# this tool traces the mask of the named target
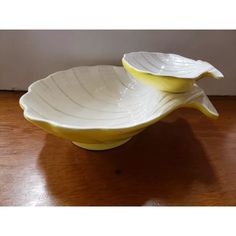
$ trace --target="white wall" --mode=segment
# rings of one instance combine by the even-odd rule
[[[190,58],[206,60],[223,72],[226,78],[222,81],[207,79],[200,82],[200,85],[206,90],[208,94],[221,95],[236,95],[236,31],[173,31],[169,30],[165,31],[115,31],[111,30],[105,31],[79,31],[63,31],[0,31],[0,89],[15,90],[25,90],[32,82],[42,78],[53,72],[81,65],[111,64],[120,65],[122,56],[125,52],[136,51],[155,51],[176,53]]]

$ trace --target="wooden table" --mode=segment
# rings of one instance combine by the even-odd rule
[[[18,104],[18,100],[23,92],[1,92],[0,93],[0,205],[26,206],[45,205],[90,205],[165,205],[236,205],[236,97],[210,97],[221,116],[215,121],[208,119],[198,111],[187,109],[178,110],[162,121],[150,127],[123,146],[112,150],[96,152],[83,150],[75,146],[69,141],[61,139],[49,134],[34,126],[23,118],[22,111]]]

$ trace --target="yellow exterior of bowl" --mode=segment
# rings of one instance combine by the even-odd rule
[[[70,125],[70,123],[61,123],[45,114],[41,115],[37,110],[40,105],[40,102],[45,103],[40,100],[36,102],[32,103],[34,97],[35,89],[48,78],[46,78],[32,84],[26,94],[22,96],[19,102],[24,112],[24,117],[32,123],[46,131],[59,137],[67,139],[71,141],[76,145],[89,150],[104,150],[113,148],[123,144],[149,126],[162,119],[175,110],[182,107],[191,107],[199,110],[207,116],[211,118],[218,118],[218,113],[205,94],[197,85],[193,85],[191,90],[186,93],[175,94],[162,92],[159,90],[151,89],[156,92],[151,94],[150,101],[151,103],[152,97],[155,104],[157,101],[159,105],[155,105],[155,109],[151,111],[145,119],[133,123],[127,123],[122,126],[108,126],[104,125],[100,127],[91,125],[92,126],[84,126]],[[176,83],[175,91],[179,91],[179,85]],[[124,75],[128,78],[127,73],[123,70]],[[142,99],[143,93],[138,97]],[[156,98],[162,96],[160,100]],[[157,93],[159,94],[158,96],[154,95]],[[36,104],[36,108],[32,104]],[[144,107],[140,107],[145,111]],[[57,99],[52,101],[57,102]],[[145,106],[150,103],[145,103]]]
[[[143,83],[164,91],[177,93],[184,92],[190,89],[195,82],[195,80],[193,79],[187,79],[177,78],[165,76],[158,76],[146,73],[140,72],[134,69],[130,66],[122,58],[122,61],[123,65],[127,72],[128,72],[132,75],[138,80]]]
[[[134,136],[141,132],[147,127],[153,124],[162,119],[174,111],[182,107],[194,108],[202,112],[203,114],[212,119],[218,119],[218,114],[211,110],[207,103],[201,101],[197,101],[187,104],[181,105],[170,110],[166,113],[164,113],[160,116],[155,119],[149,121],[135,126],[125,128],[105,129],[75,129],[63,127],[51,124],[43,121],[35,120],[31,119],[24,114],[25,118],[32,123],[37,126],[50,133],[59,137],[64,138],[70,140],[74,144],[80,147],[90,150],[106,150],[120,146],[128,141]],[[20,103],[21,107],[25,110],[23,105]]]

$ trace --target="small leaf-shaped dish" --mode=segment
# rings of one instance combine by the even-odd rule
[[[223,74],[209,63],[204,61],[198,60],[194,60],[178,55],[174,54],[170,54],[149,52],[131,52],[133,53],[124,54],[122,61],[124,68],[136,78],[142,82],[158,88],[159,89],[164,91],[175,92],[175,93],[184,92],[191,88],[196,81],[205,77],[208,77],[218,79],[223,79]]]
[[[215,118],[219,115],[201,88],[195,85],[187,93],[176,94],[160,91],[140,83],[125,71],[122,67],[110,66],[84,66],[58,72],[51,75],[44,79],[37,81],[30,86],[27,93],[20,98],[20,104],[24,111],[24,117],[32,123],[48,132],[60,137],[71,140],[75,144],[81,147],[92,150],[103,150],[112,148],[121,145],[129,140],[148,126],[160,120],[173,111],[181,107],[192,107],[198,109],[209,117]]]

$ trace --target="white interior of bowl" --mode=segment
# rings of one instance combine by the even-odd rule
[[[118,128],[131,127],[149,121],[170,111],[177,107],[190,101],[200,96],[206,96],[199,87],[194,86],[192,90],[181,94],[174,94],[163,92],[141,84],[130,75],[126,73],[122,67],[110,66],[83,66],[55,73],[45,78],[34,83],[29,87],[29,91],[20,99],[20,103],[24,110],[25,117],[34,120],[47,122],[53,125],[71,128],[83,129]]]
[[[211,73],[213,77],[218,78],[218,79],[223,78],[223,74],[209,63],[204,61],[199,60],[195,60],[178,55],[174,54],[163,53],[155,52],[131,52],[133,53],[128,53],[124,55],[123,60],[131,67],[137,71],[144,73],[147,73],[159,76],[168,76],[172,77],[190,79],[194,79],[207,72]]]

